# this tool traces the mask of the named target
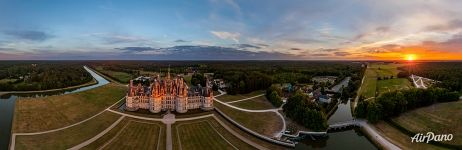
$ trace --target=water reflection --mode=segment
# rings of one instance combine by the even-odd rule
[[[328,136],[329,137],[313,140],[310,138],[306,138],[305,140],[301,141],[297,144],[295,148],[296,150],[317,149],[336,150],[340,149],[351,150],[357,149],[358,150],[363,150],[378,149],[357,129],[352,129],[354,130],[350,130],[341,132],[329,133]]]

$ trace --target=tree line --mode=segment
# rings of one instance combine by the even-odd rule
[[[365,118],[370,122],[374,123],[382,119],[386,119],[392,117],[399,116],[400,114],[413,109],[428,106],[435,103],[440,102],[444,102],[457,101],[459,98],[459,94],[456,92],[451,92],[447,89],[439,88],[419,89],[415,88],[414,89],[386,92],[382,94],[374,100],[367,100],[366,102],[362,96],[359,99],[358,105],[355,109],[355,116],[358,118]]]
[[[62,88],[83,84],[89,82],[93,79],[91,75],[84,69],[80,63],[56,62],[39,62],[35,63],[26,64],[22,63],[12,64],[4,68],[0,71],[2,75],[0,79],[12,79],[12,82],[4,82],[0,83],[0,91],[29,91],[44,90]]]

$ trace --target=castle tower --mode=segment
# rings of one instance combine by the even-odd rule
[[[151,86],[152,90],[151,91],[150,105],[151,105],[150,111],[154,113],[157,113],[161,111],[161,106],[162,108],[161,101],[160,88],[159,81],[158,79],[155,79],[153,84]]]
[[[204,97],[203,103],[201,108],[204,110],[212,110],[213,108],[213,93],[210,83],[208,76],[206,80],[206,85],[205,90],[203,99]]]
[[[130,83],[128,92],[126,96],[125,110],[126,109],[131,111],[135,111],[139,109],[139,108],[138,104],[139,100],[138,96],[136,92],[138,89],[133,86],[133,80],[130,80]]]
[[[187,112],[188,108],[188,97],[186,93],[187,93],[187,87],[184,86],[186,85],[181,82],[183,82],[182,78],[178,76],[177,79],[178,82],[177,83],[178,93],[176,97],[177,101],[176,106],[176,111],[179,113],[183,113]]]

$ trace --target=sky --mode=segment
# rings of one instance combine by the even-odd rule
[[[462,60],[462,0],[388,0],[384,1],[370,0],[238,0],[138,0],[134,1],[124,0],[46,0],[35,1],[15,0],[0,0],[0,59],[5,60],[50,60],[72,59],[71,60],[115,59],[134,60],[138,59],[149,60],[237,60],[241,59],[252,60],[276,59],[293,60],[402,60],[411,55],[420,60]]]

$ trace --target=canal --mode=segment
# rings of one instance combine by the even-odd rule
[[[375,145],[370,141],[368,139],[358,128],[354,128],[349,130],[337,132],[328,133],[328,136],[324,138],[312,138],[308,137],[299,142],[294,149],[300,150],[313,149],[324,149],[328,150],[335,149],[360,149],[362,150],[377,149]],[[339,122],[347,121],[353,119],[351,111],[350,102],[348,99],[338,105],[338,109],[336,111],[328,120],[328,124],[331,124]]]
[[[85,65],[84,68],[85,70],[90,73],[97,82],[96,84],[89,86],[73,89],[48,92],[21,93],[15,94],[6,94],[0,96],[0,149],[8,149],[11,134],[12,124],[14,113],[15,102],[18,97],[40,97],[56,95],[60,95],[79,92],[95,88],[110,83],[108,81],[87,67]]]

